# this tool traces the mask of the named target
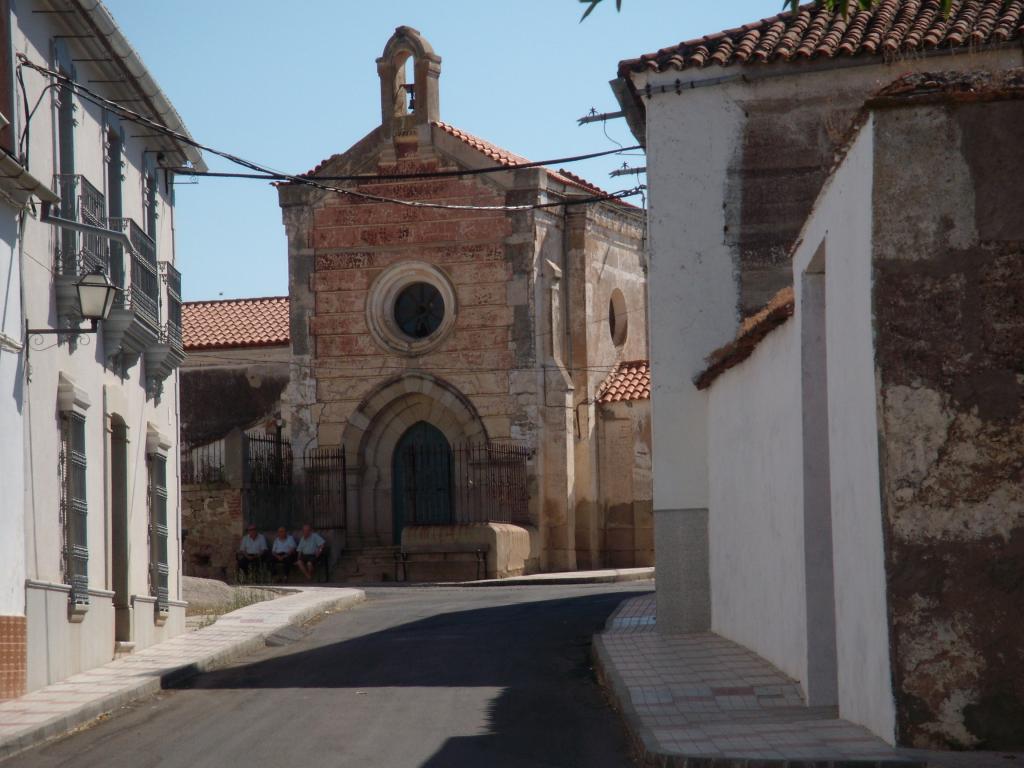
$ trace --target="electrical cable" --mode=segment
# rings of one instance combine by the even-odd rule
[[[581,161],[614,154],[619,154],[643,148],[639,145],[624,147],[620,148],[540,161],[533,161],[472,169],[408,173],[349,175],[316,175],[300,174],[299,178],[307,178],[319,181],[359,181],[364,182],[448,178],[510,172],[518,170],[550,166]],[[188,168],[167,168],[176,174],[199,177],[252,179],[274,181],[281,181],[289,178],[287,174],[268,174],[198,171]]]
[[[24,54],[18,54],[19,67],[27,67],[73,88],[79,96],[99,106],[116,112],[124,119],[143,125],[181,143],[204,151],[261,174],[280,176],[281,180],[370,201],[419,208],[477,211],[524,211],[619,200],[643,194],[642,185],[626,190],[583,197],[570,197],[559,201],[513,205],[482,206],[405,200],[367,193],[321,183],[311,178],[278,172],[229,152],[202,144],[186,134],[175,131],[95,92],[62,73],[31,62]]]

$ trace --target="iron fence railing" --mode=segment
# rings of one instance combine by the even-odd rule
[[[188,485],[196,485],[221,483],[225,481],[225,446],[222,440],[196,446],[182,445],[181,450],[181,483]]]
[[[81,232],[66,228],[60,228],[57,240],[56,266],[58,273],[71,276],[84,275],[97,267],[108,268],[109,254],[109,241],[102,234]],[[54,178],[55,190],[61,199],[60,214],[62,218],[100,228],[105,228],[106,204],[104,195],[81,174],[57,174]]]
[[[244,449],[243,453],[245,470],[244,479],[247,486],[260,487],[287,486],[292,484],[293,476],[293,462],[291,445],[279,436],[255,432],[246,433],[243,443]]]
[[[346,472],[344,451],[340,448],[321,448],[308,450],[298,463],[294,460],[290,444],[278,435],[250,431],[243,438],[244,487],[243,492],[243,515],[246,523],[254,523],[261,531],[273,531],[282,526],[291,532],[308,523],[320,530],[336,530],[346,528]],[[296,472],[300,465],[302,472]]]
[[[403,487],[393,488],[393,493],[401,495],[404,523],[414,525],[488,523],[529,523],[528,469],[527,465],[532,453],[528,446],[516,443],[491,441],[483,443],[472,443],[450,447],[443,445],[410,445],[396,458],[405,464],[402,469]]]

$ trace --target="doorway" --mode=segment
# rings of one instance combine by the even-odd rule
[[[112,586],[114,593],[115,621],[115,641],[126,642],[131,641],[131,609],[129,587],[129,524],[128,517],[129,503],[128,480],[128,441],[126,424],[120,417],[111,416],[110,449],[111,524]]]
[[[452,520],[452,449],[447,439],[441,431],[427,422],[420,421],[408,429],[399,440],[394,451],[392,463],[393,539],[395,545],[401,544],[402,529],[409,524],[450,524]]]

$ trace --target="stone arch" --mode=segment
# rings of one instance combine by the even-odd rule
[[[350,524],[356,529],[351,534],[364,544],[390,542],[392,520],[391,482],[393,452],[402,435],[417,422],[424,421],[439,429],[452,445],[486,440],[488,436],[484,424],[470,401],[453,386],[437,377],[424,373],[411,373],[392,378],[375,388],[362,402],[349,418],[341,437],[347,459],[349,509],[356,511],[350,518]]]
[[[377,64],[381,87],[382,126],[384,138],[389,139],[405,127],[404,122],[410,120],[414,125],[431,123],[439,119],[439,105],[438,84],[441,60],[427,40],[416,29],[400,25],[388,41]],[[413,61],[414,83],[405,83],[405,65],[410,56]],[[416,106],[411,112],[405,105],[405,96],[412,96]]]

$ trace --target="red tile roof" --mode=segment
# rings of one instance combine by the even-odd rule
[[[517,165],[531,163],[528,159],[509,151],[442,121],[438,121],[431,124],[446,134],[456,138],[487,157],[497,165],[511,168]],[[607,191],[571,172],[564,169],[555,170],[543,168],[551,178],[568,186],[580,189],[591,195],[598,196],[608,194]],[[314,168],[302,175],[312,178],[327,167],[333,156],[318,163]],[[630,208],[637,207],[625,200],[614,200],[614,202]]]
[[[182,309],[183,344],[186,350],[271,346],[288,344],[290,340],[289,315],[289,297],[267,297],[261,298],[193,302],[184,303]]]
[[[786,287],[777,293],[764,308],[744,320],[735,339],[711,353],[707,358],[708,366],[694,381],[698,389],[706,389],[723,373],[747,359],[766,336],[793,316],[795,308],[795,300],[792,287]]]
[[[456,138],[485,155],[499,165],[509,167],[529,163],[528,159],[504,149],[449,124],[440,121],[433,124],[444,132]],[[562,168],[557,171],[545,168],[550,177],[564,184],[579,188],[593,195],[599,195],[608,194],[605,190]]]
[[[622,61],[619,66],[619,77],[644,70],[665,71],[720,65],[771,63],[776,61],[880,55],[888,57],[937,49],[975,48],[1020,39],[1024,34],[1024,4],[1019,0],[953,0],[950,14],[945,17],[937,0],[881,0],[870,10],[850,10],[848,18],[844,19],[838,1],[833,12],[816,3],[801,6],[796,13],[787,12],[736,28],[684,42],[638,58]]]
[[[651,384],[649,363],[646,359],[620,363],[601,385],[598,391],[597,402],[602,403],[649,400],[651,396]]]

